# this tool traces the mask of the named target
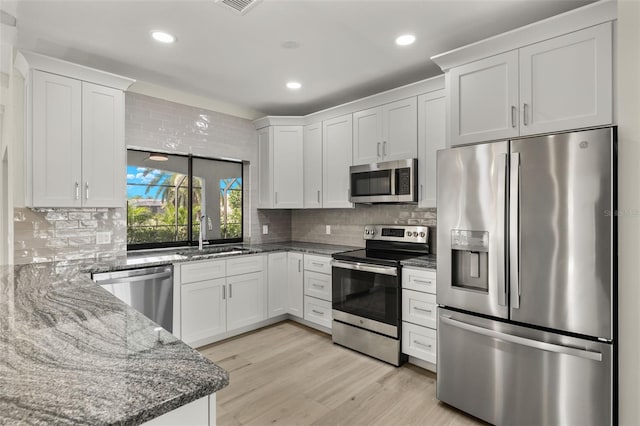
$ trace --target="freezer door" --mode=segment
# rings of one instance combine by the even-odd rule
[[[498,142],[443,150],[438,152],[437,204],[438,214],[437,239],[437,303],[443,305],[504,318],[508,316],[505,237],[506,199],[508,168],[508,141]]]
[[[610,425],[613,421],[613,375],[612,371],[613,345],[554,334],[455,312],[439,308],[437,375],[437,399],[490,423],[498,425],[570,425],[593,426]]]
[[[509,236],[511,312],[511,320],[558,330],[609,339],[613,339],[612,301],[613,287],[612,265],[614,205],[613,177],[614,143],[611,128],[511,141]]]

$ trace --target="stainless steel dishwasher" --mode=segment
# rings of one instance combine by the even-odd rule
[[[173,318],[173,265],[151,267],[104,273],[93,274],[93,280],[111,293],[161,326],[167,331],[172,332]]]

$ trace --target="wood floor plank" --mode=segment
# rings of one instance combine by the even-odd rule
[[[223,426],[266,425],[301,425],[328,426],[339,425],[422,426],[426,425],[465,426],[482,425],[481,421],[439,402],[435,397],[436,375],[408,363],[398,368],[332,343],[330,336],[291,321],[286,321],[202,348],[201,353],[227,370],[230,375],[230,385],[217,393],[217,425]]]

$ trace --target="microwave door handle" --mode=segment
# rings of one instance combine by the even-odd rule
[[[396,176],[398,172],[398,169],[391,169],[390,178],[390,195],[396,195],[398,192],[396,185],[397,185],[397,181]]]

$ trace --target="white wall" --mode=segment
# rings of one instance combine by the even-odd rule
[[[616,51],[617,108],[619,129],[619,239],[618,249],[619,269],[619,335],[618,339],[619,357],[619,424],[626,426],[640,425],[640,273],[637,266],[640,261],[640,58],[640,2],[636,0],[619,0]]]

